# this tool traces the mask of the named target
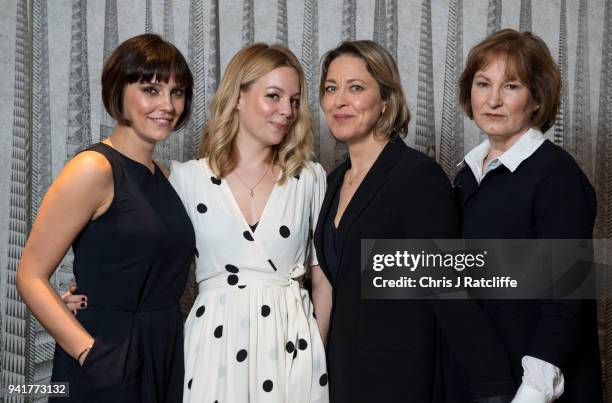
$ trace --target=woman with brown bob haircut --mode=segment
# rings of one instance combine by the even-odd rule
[[[121,44],[108,59],[102,72],[102,94],[105,108],[118,122],[107,139],[80,152],[68,162],[45,196],[25,247],[17,273],[17,287],[28,307],[56,341],[52,381],[69,383],[69,396],[56,400],[66,402],[182,402],[183,376],[183,329],[179,300],[184,290],[195,246],[193,227],[179,197],[152,158],[156,143],[164,140],[188,119],[192,92],[193,80],[186,61],[175,46],[156,35],[146,34],[129,39]],[[87,295],[80,304],[89,306],[76,317],[72,315],[50,284],[49,279],[71,244],[74,251],[74,274],[81,292]]]
[[[464,330],[470,326],[482,328],[484,334],[495,334],[490,327],[480,325],[480,321],[486,319],[474,303],[438,303],[422,300],[389,300],[363,299],[361,293],[361,239],[408,239],[455,238],[458,232],[458,219],[449,180],[433,159],[406,146],[402,138],[407,134],[410,113],[406,103],[396,62],[384,48],[372,40],[344,42],[323,56],[320,89],[320,102],[332,135],[348,145],[348,158],[328,176],[328,186],[315,233],[315,246],[323,272],[333,288],[333,305],[328,342],[328,360],[330,375],[330,403],[357,402],[464,402],[453,385],[444,383],[448,379],[443,372],[447,365],[441,361],[440,345],[477,347],[469,344],[474,338]],[[494,364],[485,358],[476,368],[476,374],[470,378],[475,388],[491,380],[480,368]],[[317,310],[317,317],[329,313]],[[472,375],[473,366],[464,369]]]
[[[461,208],[463,238],[495,239],[512,238],[526,239],[537,238],[591,239],[596,210],[595,194],[588,180],[569,153],[544,138],[543,133],[552,127],[558,110],[561,84],[559,70],[543,40],[531,33],[505,29],[488,36],[470,51],[465,69],[460,78],[460,104],[467,115],[487,135],[487,139],[464,157],[464,165],[455,178],[455,187]],[[602,400],[595,302],[582,300],[484,300],[479,303],[496,328],[512,370],[515,384],[513,402],[598,402]],[[483,357],[473,356],[475,362]]]

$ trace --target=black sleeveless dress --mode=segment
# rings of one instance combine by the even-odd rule
[[[57,402],[181,402],[184,376],[183,345],[183,326],[179,301],[186,285],[189,268],[195,249],[195,234],[191,223],[179,197],[157,166],[154,174],[145,166],[123,155],[106,144],[98,143],[87,150],[103,154],[111,164],[114,182],[114,198],[107,212],[87,225],[74,242],[74,273],[79,288],[78,292],[88,296],[88,307],[78,312],[77,319],[96,340],[82,367],[57,345],[55,353],[52,381],[70,382],[70,399],[58,398]]]

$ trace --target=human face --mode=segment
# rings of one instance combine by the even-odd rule
[[[130,128],[142,139],[147,142],[152,143],[165,140],[173,130],[185,107],[184,89],[175,83],[174,78],[170,78],[167,83],[154,81],[150,82],[137,82],[126,85],[123,94],[123,115],[131,123]]]
[[[347,55],[343,55],[336,58],[330,63],[325,81],[325,90],[321,104],[329,127],[333,135],[337,140],[349,143],[357,142],[374,134],[374,130],[379,118],[384,111],[385,104],[381,97],[380,88],[376,80],[367,70],[366,62],[360,58]]]
[[[512,139],[528,130],[532,116],[536,107],[529,90],[520,80],[506,78],[506,62],[499,57],[494,60],[484,69],[477,72],[474,76],[471,91],[471,103],[474,121],[479,128],[489,136],[490,140],[498,142],[504,142]]]
[[[249,86],[245,91],[241,91],[236,109],[238,113],[240,126],[238,136],[243,140],[253,140],[266,147],[277,145],[281,142],[297,118],[300,101],[300,83],[297,71],[290,67],[279,67],[262,76]]]

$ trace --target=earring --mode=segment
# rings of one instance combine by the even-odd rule
[[[540,105],[538,103],[535,108],[535,111],[538,111],[540,109]]]

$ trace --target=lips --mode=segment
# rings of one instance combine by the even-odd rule
[[[271,125],[277,129],[283,131],[288,130],[286,129],[290,126],[286,123],[270,122]]]
[[[500,119],[505,118],[505,115],[500,114],[488,113],[483,113],[482,116],[489,119]]]
[[[334,120],[338,121],[339,122],[343,122],[348,120],[352,118],[353,116],[349,114],[334,114],[333,116]]]
[[[157,125],[161,127],[168,127],[172,125],[173,121],[173,119],[168,117],[149,117],[149,119],[155,123]]]

